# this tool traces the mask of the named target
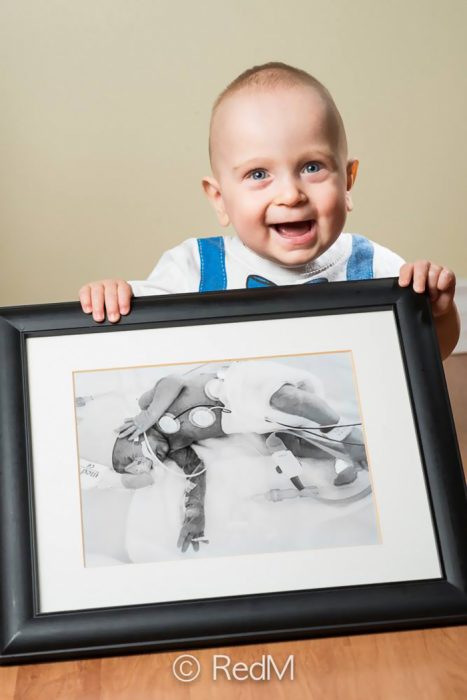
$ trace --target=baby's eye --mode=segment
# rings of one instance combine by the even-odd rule
[[[247,177],[254,180],[259,181],[265,179],[265,178],[267,174],[265,170],[263,169],[255,169],[250,172]]]
[[[319,163],[315,162],[310,162],[305,165],[304,169],[306,173],[316,173],[320,171],[321,170],[321,166]]]

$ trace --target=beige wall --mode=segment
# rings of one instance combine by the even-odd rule
[[[227,0],[1,0],[0,15],[1,260],[0,305],[73,299],[82,282],[109,275],[144,279],[163,250],[192,235],[209,235],[221,232],[201,190],[200,178],[208,172],[207,133],[210,105],[223,86],[248,66],[270,60],[283,60],[312,72],[330,88],[346,122],[351,155],[360,157],[361,165],[354,195],[355,207],[346,229],[363,233],[411,259],[425,256],[453,267],[460,277],[467,277],[466,221],[467,147],[466,42],[467,4],[466,0],[389,0],[383,3],[372,0]]]

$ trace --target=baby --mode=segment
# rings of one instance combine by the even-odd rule
[[[358,160],[348,158],[346,135],[341,117],[329,92],[320,82],[306,72],[284,64],[274,62],[254,67],[241,74],[217,98],[211,116],[209,147],[212,175],[204,178],[201,184],[222,226],[232,225],[236,235],[187,240],[164,254],[145,283],[109,279],[84,285],[79,294],[83,310],[102,322],[106,312],[110,322],[117,322],[121,315],[129,313],[131,296],[216,290],[275,285],[328,282],[398,276],[401,287],[412,284],[415,291],[421,293],[428,289],[442,357],[446,358],[456,346],[460,330],[459,318],[454,302],[455,277],[452,271],[425,260],[405,264],[397,254],[361,236],[343,232],[347,214],[352,210],[351,189],[356,179]]]
[[[166,375],[139,399],[140,413],[124,422],[118,429],[119,438],[137,439],[153,426],[163,437],[164,446],[168,445],[171,452],[184,449],[202,440],[234,434],[268,434],[289,431],[302,432],[315,447],[314,453],[322,458],[328,452],[347,465],[366,463],[366,456],[360,424],[349,423],[326,401],[320,380],[309,372],[278,362],[263,359],[229,362],[216,372],[206,365],[194,373]],[[343,483],[341,474],[337,484]]]
[[[206,365],[200,371],[184,374],[170,374],[162,378],[139,398],[140,413],[120,425],[112,456],[113,469],[122,474],[122,483],[129,488],[146,487],[154,482],[150,471],[161,467],[166,458],[172,458],[187,477],[184,517],[177,545],[185,552],[191,544],[196,552],[204,536],[204,498],[206,486],[206,469],[193,448],[199,441],[241,433],[269,434],[264,446],[271,451],[271,465],[284,474],[299,491],[305,488],[300,476],[302,469],[297,457],[320,459],[332,455],[343,467],[333,482],[337,487],[351,483],[357,478],[357,470],[368,468],[362,431],[358,424],[349,424],[339,416],[326,400],[319,380],[310,373],[278,362],[259,360],[230,362],[216,372]]]

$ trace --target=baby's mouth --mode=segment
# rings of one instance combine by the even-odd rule
[[[314,225],[315,221],[313,220],[304,220],[306,221],[294,222],[287,222],[276,224],[272,226],[276,232],[285,237],[295,238],[303,235],[308,233]]]

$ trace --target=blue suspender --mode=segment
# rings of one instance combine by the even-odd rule
[[[352,280],[373,279],[373,260],[374,252],[373,245],[369,240],[362,236],[354,234],[352,236],[352,251],[347,263],[346,276],[346,280]]]
[[[227,286],[227,279],[225,263],[225,254],[224,241],[222,236],[197,239],[200,259],[200,278],[199,291],[201,292],[226,290]]]

